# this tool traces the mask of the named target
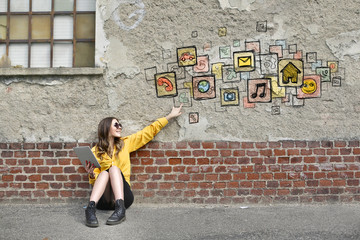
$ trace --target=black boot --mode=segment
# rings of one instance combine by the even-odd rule
[[[95,207],[95,203],[94,201],[90,201],[85,211],[86,219],[86,225],[90,227],[97,227],[99,226],[98,221],[95,214],[96,210]]]
[[[106,224],[111,225],[119,224],[120,223],[126,219],[125,214],[125,210],[124,201],[120,199],[119,199],[115,201],[115,210],[111,216],[109,218],[106,223]]]

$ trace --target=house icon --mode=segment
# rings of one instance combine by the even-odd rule
[[[298,83],[298,75],[302,72],[291,62],[290,62],[281,70],[282,76],[282,83],[285,84],[294,83]]]

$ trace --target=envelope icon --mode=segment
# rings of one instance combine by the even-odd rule
[[[238,59],[238,63],[239,67],[251,67],[252,63],[251,60],[251,56],[245,56],[243,57],[239,57]]]

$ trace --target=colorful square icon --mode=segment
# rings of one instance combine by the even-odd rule
[[[199,76],[193,77],[193,98],[196,100],[212,99],[216,97],[215,82],[215,76],[213,75],[210,75],[206,76]]]
[[[271,102],[272,98],[271,93],[271,79],[263,78],[265,79],[249,79],[248,82],[248,102],[251,103],[264,103]]]
[[[243,72],[241,71],[247,72],[254,71],[255,69],[255,60],[254,51],[243,51],[241,52],[234,52],[234,70],[237,72]]]
[[[239,92],[238,88],[222,88],[220,89],[221,101],[221,106],[238,106],[239,104]]]
[[[283,59],[279,61],[278,66],[279,86],[296,87],[298,87],[302,85],[303,73],[304,72],[303,67],[304,69],[302,60],[294,59]]]
[[[156,87],[157,97],[172,97],[177,96],[177,91],[176,76],[175,72],[165,72],[167,73],[163,73],[155,74],[155,81]]]
[[[183,67],[188,66],[193,66],[197,64],[197,55],[196,48],[195,46],[191,46],[189,47],[179,48],[177,49],[177,53],[178,65]]]
[[[205,56],[198,56],[197,63],[193,68],[194,72],[200,72],[204,73],[205,72],[209,72],[209,56],[207,55],[203,55]]]
[[[303,84],[297,90],[297,98],[301,99],[306,98],[316,98],[321,96],[321,77],[318,75],[310,75],[308,76],[304,76]]]

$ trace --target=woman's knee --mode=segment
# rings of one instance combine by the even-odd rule
[[[112,173],[121,173],[121,170],[116,166],[111,166],[109,169],[109,173],[111,174]]]

